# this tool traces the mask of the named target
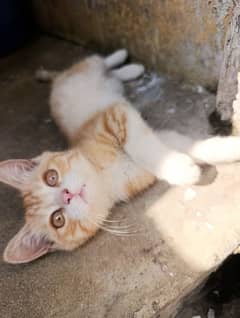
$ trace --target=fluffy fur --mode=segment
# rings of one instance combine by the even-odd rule
[[[200,169],[197,163],[202,162],[213,164],[219,162],[231,162],[240,158],[240,137],[214,137],[204,141],[195,142],[170,130],[155,134],[124,96],[122,81],[134,79],[144,72],[143,65],[131,64],[115,69],[126,60],[127,54],[126,50],[120,50],[107,57],[93,56],[86,59],[59,74],[42,70],[37,74],[40,80],[53,80],[50,102],[51,114],[70,144],[69,150],[55,153],[47,152],[32,160],[10,160],[0,163],[0,180],[21,191],[25,208],[25,224],[8,244],[4,252],[4,261],[11,263],[21,263],[28,262],[56,249],[71,250],[79,246],[94,235],[100,227],[118,234],[125,230],[116,227],[106,220],[115,202],[129,199],[154,183],[156,179],[165,180],[171,184],[180,185],[196,183],[200,177]],[[57,228],[52,224],[51,219],[55,211],[61,211],[64,218],[64,224]],[[57,181],[51,178],[50,182],[57,182],[52,187],[47,183],[45,176],[48,171],[57,172]]]

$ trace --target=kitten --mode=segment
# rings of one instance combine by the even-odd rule
[[[11,263],[27,263],[53,250],[72,250],[81,245],[94,235],[99,228],[103,228],[110,211],[116,202],[129,199],[138,193],[152,185],[157,179],[164,180],[174,185],[182,185],[196,183],[200,177],[200,167],[195,163],[205,163],[229,162],[240,159],[240,137],[216,137],[194,143],[191,139],[171,131],[166,131],[159,134],[154,133],[124,96],[122,82],[137,78],[145,71],[142,65],[130,64],[119,68],[115,68],[125,61],[128,53],[124,50],[120,50],[105,58],[94,56],[88,58],[61,73],[42,71],[39,75],[42,80],[53,80],[50,99],[51,113],[59,127],[70,143],[70,149],[60,152],[45,152],[35,159],[9,160],[0,163],[0,181],[16,188],[21,192],[25,209],[25,225],[9,242],[4,252],[4,261]]]

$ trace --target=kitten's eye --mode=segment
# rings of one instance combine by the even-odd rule
[[[53,169],[50,169],[46,171],[44,175],[44,180],[48,186],[54,187],[55,186],[58,184],[58,175],[57,171]]]
[[[60,210],[62,209],[58,210],[52,213],[51,218],[51,223],[53,227],[57,229],[63,227],[65,224],[65,218],[62,210]]]

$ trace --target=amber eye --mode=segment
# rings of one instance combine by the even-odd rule
[[[46,171],[44,175],[44,180],[48,186],[54,187],[55,186],[58,184],[58,175],[57,171],[53,169],[50,169]]]
[[[62,210],[60,210],[62,209],[58,210],[52,213],[51,218],[51,223],[53,227],[58,229],[59,228],[63,227],[65,224],[65,218]]]

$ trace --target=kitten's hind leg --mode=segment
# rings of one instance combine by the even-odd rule
[[[128,53],[126,49],[120,49],[122,50],[118,50],[112,54],[104,58],[104,63],[107,68],[107,69],[111,69],[124,63],[126,60],[128,56]]]
[[[139,64],[129,64],[117,69],[113,70],[112,73],[113,75],[122,81],[128,81],[133,80],[139,77],[143,74],[145,70],[143,65]]]

